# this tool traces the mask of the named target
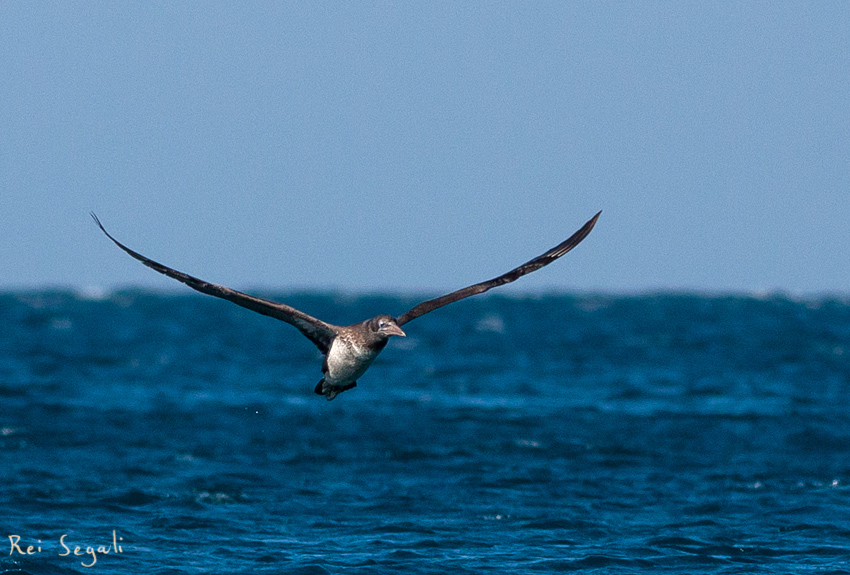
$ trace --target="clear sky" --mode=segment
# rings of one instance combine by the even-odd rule
[[[174,268],[235,288],[440,291],[499,275],[563,240],[601,208],[604,212],[594,232],[570,255],[510,288],[627,292],[655,289],[850,293],[850,2],[270,2],[8,2],[0,2],[0,289],[58,286],[110,288],[131,285],[168,289],[181,286],[128,258],[102,236],[87,214],[93,210],[118,240]]]

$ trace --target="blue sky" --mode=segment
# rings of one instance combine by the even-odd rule
[[[144,254],[186,272],[237,288],[436,291],[455,288],[497,275],[557,244],[601,208],[604,212],[592,236],[564,259],[508,288],[520,291],[546,289],[626,292],[656,290],[850,292],[850,2],[514,2],[458,3],[6,2],[0,3],[0,219],[0,290],[52,286],[111,288],[130,285],[171,289],[173,283],[127,257],[103,238],[87,214],[93,210],[116,237]]]

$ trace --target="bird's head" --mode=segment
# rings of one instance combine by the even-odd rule
[[[396,318],[389,315],[384,314],[372,318],[368,323],[372,332],[381,337],[386,338],[394,335],[404,337],[406,336],[405,332],[398,326]]]

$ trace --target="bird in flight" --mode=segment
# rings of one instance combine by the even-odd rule
[[[591,231],[600,215],[600,211],[569,238],[546,252],[512,270],[490,280],[478,283],[439,297],[422,302],[398,317],[382,314],[353,325],[338,326],[323,321],[285,304],[263,299],[219,285],[213,284],[160,264],[128,248],[109,234],[93,212],[91,216],[106,236],[126,253],[156,271],[179,281],[200,292],[227,300],[258,313],[278,319],[292,325],[317,346],[324,356],[322,370],[324,377],[315,387],[315,393],[332,400],[339,394],[357,385],[357,379],[361,377],[386,345],[390,336],[406,336],[401,326],[425,314],[452,303],[514,281],[555,261],[579,244]]]

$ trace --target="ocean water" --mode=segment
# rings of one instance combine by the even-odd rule
[[[850,299],[663,294],[638,296],[572,295],[472,298],[405,325],[409,338],[394,338],[356,388],[329,402],[311,392],[321,375],[319,353],[294,328],[213,298],[127,291],[89,298],[68,292],[0,293],[0,532],[0,572],[22,574],[383,573],[850,573]],[[275,297],[334,323],[351,323],[380,312],[401,313],[418,299],[295,293]]]

